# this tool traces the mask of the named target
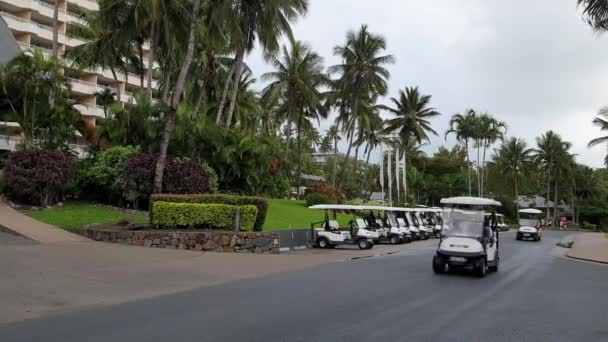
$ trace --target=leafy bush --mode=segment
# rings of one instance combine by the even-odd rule
[[[592,224],[586,221],[582,223],[582,227],[584,230],[588,230],[597,231],[597,226],[596,224]]]
[[[126,169],[129,158],[136,153],[139,152],[139,148],[128,146],[116,146],[94,155],[89,158],[77,161],[76,174],[71,184],[74,194],[80,198],[89,199],[115,204],[119,204],[122,197],[123,183],[122,179]]]
[[[156,194],[151,197],[153,202],[193,203],[203,203],[224,204],[238,206],[253,205],[257,207],[257,212],[254,227],[254,231],[261,231],[263,228],[268,208],[268,200],[264,198],[258,197],[242,196],[218,194],[194,194],[190,195],[168,194]]]
[[[183,160],[168,158],[164,173],[162,189],[162,193],[193,194],[207,193],[211,190],[209,176],[205,168],[202,164],[192,160]],[[135,202],[140,200],[147,201],[152,193],[157,154],[141,153],[134,155],[128,160],[124,176],[124,180],[122,184],[123,196],[130,201]]]
[[[182,203],[175,203],[158,201],[154,202],[152,211],[153,217],[153,223],[162,227],[192,227],[201,228],[230,229],[234,227],[236,209],[238,206],[222,204]],[[241,230],[246,231],[252,231],[257,213],[257,208],[252,205],[246,205],[240,207],[241,214],[240,219]]]
[[[11,155],[6,163],[4,174],[6,179],[7,189],[7,195],[13,200],[21,203],[45,206],[55,204],[63,199],[64,191],[70,179],[74,173],[74,163],[71,158],[61,152],[55,151],[33,150],[16,151]]]
[[[330,184],[322,182],[311,181],[307,184],[306,195],[310,194],[315,193],[323,195],[328,198],[332,198],[334,203],[342,203],[346,200],[345,195],[335,188]]]
[[[311,206],[321,204],[336,204],[335,200],[323,194],[317,193],[309,193],[309,194],[305,196],[306,206]]]

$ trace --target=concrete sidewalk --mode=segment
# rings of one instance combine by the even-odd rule
[[[568,251],[567,256],[571,258],[595,262],[608,264],[608,240],[604,233],[584,233],[576,236],[572,248]]]
[[[73,242],[84,242],[89,240],[83,237],[33,219],[20,213],[12,208],[2,199],[0,199],[0,226],[19,235],[23,236],[35,241],[42,243]]]

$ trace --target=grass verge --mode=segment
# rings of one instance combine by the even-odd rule
[[[324,211],[308,209],[304,201],[286,200],[278,200],[270,200],[269,207],[264,227],[265,230],[276,230],[298,228],[310,228],[310,224],[313,222],[319,222],[324,220]],[[339,214],[338,216],[338,220],[341,226],[347,226],[352,217],[351,215]]]
[[[90,203],[76,202],[67,202],[62,208],[51,208],[25,213],[29,216],[40,221],[65,229],[69,230],[82,228],[87,225],[92,224],[111,224],[116,223],[122,220],[128,220],[132,222],[144,223],[148,221],[148,216],[139,214],[130,214],[114,209]]]

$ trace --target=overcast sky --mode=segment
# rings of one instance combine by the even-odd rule
[[[418,85],[423,93],[432,95],[432,104],[444,115],[433,120],[433,126],[440,134],[424,149],[430,154],[441,145],[453,146],[453,139],[443,140],[451,114],[470,108],[488,112],[509,124],[508,136],[523,137],[531,146],[537,136],[549,129],[556,131],[573,144],[572,152],[578,155],[578,162],[600,168],[607,148],[600,146],[590,150],[586,148],[586,142],[602,133],[590,123],[600,107],[608,104],[608,35],[595,34],[582,20],[576,6],[576,0],[511,0],[507,1],[477,0],[311,0],[308,15],[293,26],[296,39],[307,42],[323,57],[326,67],[339,62],[332,54],[333,46],[344,43],[346,31],[357,29],[363,23],[368,24],[371,32],[381,34],[387,39],[388,51],[396,57],[396,63],[388,67],[391,73],[389,96],[396,96],[398,89]],[[257,77],[269,70],[258,51],[246,58]],[[321,124],[322,134],[331,122]]]

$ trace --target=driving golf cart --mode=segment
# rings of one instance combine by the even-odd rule
[[[499,235],[495,210],[501,203],[491,199],[468,197],[443,198],[440,203],[444,206],[443,213],[443,230],[436,254],[433,258],[433,271],[439,275],[453,269],[467,269],[472,270],[480,277],[484,277],[488,271],[497,271],[499,266]],[[489,217],[485,215],[486,211],[493,212]]]
[[[543,213],[541,210],[529,208],[519,210],[520,219],[519,222],[519,227],[516,236],[516,240],[520,240],[527,239],[537,241],[541,241],[542,235],[540,225],[540,217]]]
[[[340,245],[355,245],[362,249],[371,249],[374,244],[374,240],[379,240],[379,233],[369,228],[364,218],[356,216],[356,213],[361,212],[360,207],[349,205],[317,205],[309,207],[310,209],[325,210],[325,219],[320,222],[312,223],[311,227],[310,242],[313,246],[321,248],[331,248]],[[353,219],[349,227],[345,228],[340,228],[337,218],[337,212],[347,212],[353,214]]]

